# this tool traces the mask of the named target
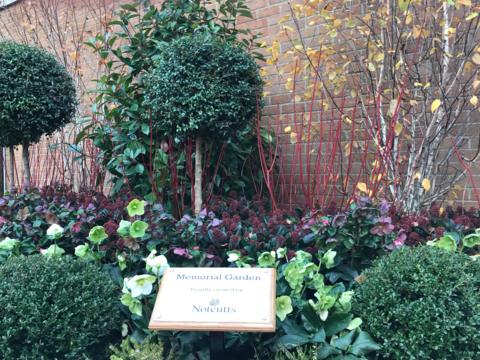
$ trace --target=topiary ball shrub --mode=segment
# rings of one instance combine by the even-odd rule
[[[108,344],[121,337],[118,331],[121,327],[119,309],[117,302],[118,294],[115,286],[108,276],[95,265],[87,262],[69,257],[49,258],[42,255],[34,255],[27,257],[15,257],[8,260],[0,269],[0,359],[105,359],[107,352]]]
[[[207,34],[202,34],[181,38],[161,47],[159,56],[155,60],[154,69],[145,77],[145,104],[151,108],[155,130],[163,136],[170,135],[182,139],[207,136],[227,140],[232,134],[248,125],[254,118],[257,108],[257,103],[262,91],[262,81],[259,75],[258,66],[250,55],[240,48]]]
[[[74,82],[64,67],[50,54],[40,49],[31,46],[9,42],[0,42],[0,125],[2,130],[0,134],[0,145],[5,146],[11,146],[38,142],[43,134],[50,135],[60,127],[70,122],[75,113],[76,99]]]
[[[364,320],[365,328],[382,347],[379,358],[384,359],[480,359],[480,339],[478,335],[480,330],[480,261],[474,261],[466,255],[447,251],[432,246],[424,246],[417,248],[403,248],[375,262],[374,266],[364,272],[364,282],[356,289],[353,301],[353,311]]]

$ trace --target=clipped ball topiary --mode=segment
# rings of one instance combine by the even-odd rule
[[[4,265],[0,266],[0,341],[0,359],[101,359],[105,358],[108,345],[114,337],[121,337],[117,331],[120,327],[119,307],[117,303],[118,293],[110,278],[95,265],[87,262],[69,257],[50,258],[40,255],[10,258]]]
[[[18,145],[25,142],[32,143],[38,142],[43,134],[50,135],[60,127],[71,121],[75,111],[76,102],[75,87],[72,79],[63,66],[50,54],[40,49],[31,46],[9,42],[0,42],[0,123],[2,130],[0,134],[0,144],[4,146]]]
[[[175,136],[181,139],[205,136],[226,140],[238,130],[246,126],[255,117],[258,97],[261,96],[262,84],[257,65],[251,56],[240,48],[206,34],[199,34],[178,39],[160,48],[160,54],[155,61],[155,66],[152,72],[146,76],[145,88],[146,105],[151,107],[153,116],[155,129],[162,135]]]
[[[364,281],[355,292],[352,304],[354,312],[364,320],[365,328],[382,347],[379,358],[388,359],[480,359],[480,338],[478,334],[480,327],[480,261],[474,261],[466,255],[447,251],[435,247],[425,246],[413,249],[405,248],[396,251],[389,256],[379,259],[373,267],[364,272]]]
[[[145,105],[151,108],[152,113],[147,115],[153,117],[153,129],[159,136],[173,136],[180,140],[195,139],[195,192],[194,208],[195,214],[199,214],[202,206],[202,171],[203,143],[206,138],[210,141],[217,139],[227,141],[236,131],[243,130],[254,119],[262,89],[262,84],[257,65],[251,56],[239,47],[216,38],[208,33],[201,33],[194,36],[186,36],[160,47],[160,54],[156,57],[154,69],[145,78]]]
[[[63,66],[50,54],[40,49],[31,46],[9,42],[0,42],[0,146],[10,147],[11,154],[15,145],[23,145],[23,156],[26,181],[30,182],[30,169],[28,157],[28,145],[39,141],[42,135],[50,135],[64,125],[70,122],[75,113],[76,101],[75,87],[72,79]]]

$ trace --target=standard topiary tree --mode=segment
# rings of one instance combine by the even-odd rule
[[[155,60],[154,69],[145,77],[145,91],[146,105],[151,107],[155,132],[161,136],[172,136],[180,140],[195,139],[196,143],[195,162],[195,213],[199,214],[202,204],[202,144],[205,139],[212,141],[220,140],[224,141],[231,137],[235,132],[245,128],[255,117],[259,98],[262,90],[262,81],[259,75],[258,66],[250,55],[240,48],[220,40],[209,34],[200,34],[181,38],[161,47],[159,56]]]
[[[9,42],[0,42],[0,146],[9,147],[11,164],[10,169],[11,183],[13,187],[13,154],[15,146],[22,145],[22,154],[24,165],[25,183],[29,184],[31,179],[28,149],[30,144],[38,142],[42,135],[50,135],[64,125],[70,122],[75,112],[76,102],[75,87],[72,79],[63,66],[50,54],[40,49],[31,46]]]
[[[0,359],[104,359],[108,346],[120,336],[119,330],[121,325],[119,308],[117,303],[118,291],[108,275],[101,271],[99,267],[91,263],[70,257],[48,258],[42,255],[34,255],[27,257],[13,257],[0,267]]]
[[[403,248],[377,261],[372,268],[364,272],[364,282],[356,289],[352,304],[354,313],[364,319],[364,327],[382,347],[379,353],[381,359],[480,359],[480,261],[474,261],[469,256],[444,250],[436,247],[426,246],[413,249]]]

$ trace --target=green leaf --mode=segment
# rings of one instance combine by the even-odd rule
[[[337,355],[341,354],[341,351],[332,346],[328,344],[324,344],[324,345],[318,348],[317,351],[317,359],[324,360],[322,359],[326,359],[329,357],[333,355]]]
[[[338,313],[330,316],[328,318],[324,325],[326,336],[331,336],[337,334],[341,331],[345,329],[346,329],[353,317],[353,315],[351,314]]]
[[[336,338],[332,339],[331,344],[333,346],[341,350],[345,351],[351,344],[355,336],[355,331],[351,331],[346,334],[346,335]]]
[[[316,333],[314,335],[312,339],[314,341],[318,343],[322,343],[325,342],[326,338],[326,335],[324,329],[322,328]]]
[[[399,9],[403,12],[407,11],[411,0],[398,0],[398,3]]]
[[[373,351],[377,351],[381,348],[371,337],[367,332],[363,331],[361,331],[352,345],[350,352],[355,355],[364,355],[369,353]]]
[[[291,319],[287,319],[280,324],[280,325],[287,335],[292,335],[304,337],[308,337],[309,335],[306,331],[292,320]]]
[[[304,345],[305,344],[309,343],[309,338],[307,337],[295,335],[284,335],[278,339],[276,344],[280,349],[282,348],[289,349]]]
[[[363,322],[361,318],[357,317],[352,320],[347,327],[348,330],[353,330],[359,327]]]
[[[302,313],[305,317],[306,319],[314,328],[319,329],[322,325],[321,319],[320,318],[317,313],[310,304],[311,303],[306,303],[304,307],[302,309]]]

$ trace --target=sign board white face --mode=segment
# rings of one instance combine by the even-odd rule
[[[169,268],[163,276],[153,312],[150,320],[149,329],[156,330],[224,331],[261,332],[275,332],[275,297],[276,277],[275,269],[255,268]]]

